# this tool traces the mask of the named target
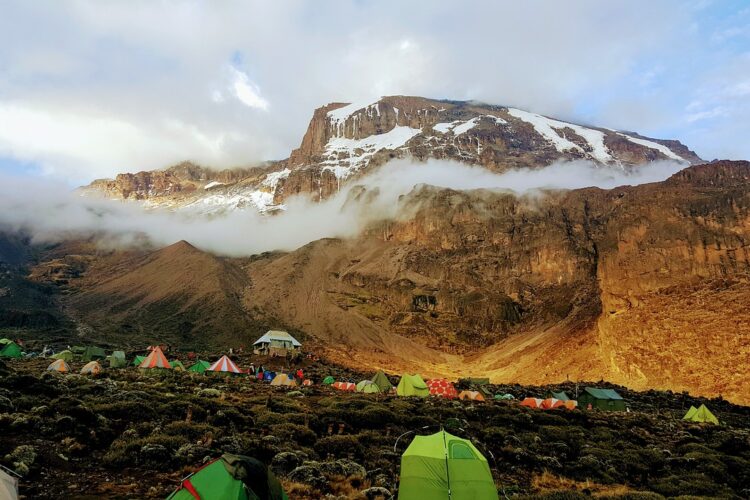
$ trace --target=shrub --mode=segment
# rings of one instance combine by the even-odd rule
[[[354,436],[346,435],[335,435],[319,439],[313,447],[320,457],[326,459],[329,455],[338,458],[343,458],[352,455],[360,459],[364,453],[363,448]]]
[[[309,446],[314,444],[317,439],[317,435],[307,427],[289,423],[271,425],[270,430],[273,435],[278,437],[283,440],[292,440],[301,445]]]

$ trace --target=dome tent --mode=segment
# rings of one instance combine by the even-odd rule
[[[419,374],[412,375],[404,373],[397,387],[397,394],[400,396],[410,396],[425,397],[429,396],[430,392],[427,385]]]

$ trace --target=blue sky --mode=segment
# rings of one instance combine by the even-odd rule
[[[569,120],[634,131],[655,137],[680,139],[705,158],[750,158],[750,3],[745,1],[675,0],[652,1],[536,0],[521,2],[473,1],[206,2],[148,1],[0,1],[0,172],[49,176],[74,184],[121,172],[157,168],[186,159],[221,168],[286,157],[298,144],[314,108],[329,102],[374,99],[382,95],[403,94],[456,99],[472,99],[515,106]]]

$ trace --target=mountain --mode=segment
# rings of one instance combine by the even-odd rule
[[[743,369],[750,357],[750,163],[726,161],[688,167],[662,182],[604,190],[596,188],[547,192],[542,196],[522,196],[490,190],[459,191],[420,185],[399,200],[399,219],[376,222],[356,238],[316,240],[294,251],[263,254],[246,259],[222,259],[182,242],[157,251],[144,250],[90,255],[81,272],[66,278],[68,293],[61,298],[66,312],[102,338],[115,338],[132,344],[160,339],[187,347],[246,344],[255,334],[270,326],[300,332],[309,346],[338,361],[354,366],[419,371],[428,376],[489,375],[494,381],[539,384],[569,379],[606,379],[638,389],[666,388],[750,403],[750,390]],[[44,254],[31,273],[44,268],[46,260],[60,255]]]
[[[670,160],[690,164],[702,161],[696,154],[677,141],[646,138],[635,133],[580,125],[550,118],[514,108],[471,102],[435,100],[418,97],[392,96],[368,103],[332,103],[316,110],[299,147],[293,151],[288,159],[248,169],[213,171],[188,162],[158,171],[120,174],[114,179],[98,179],[82,189],[83,194],[138,201],[149,207],[162,207],[210,213],[240,209],[252,209],[264,213],[284,208],[284,201],[290,196],[302,194],[317,200],[334,194],[347,182],[396,157],[411,157],[421,161],[431,158],[450,159],[500,172],[515,168],[539,168],[561,160],[589,160],[605,167],[623,169],[655,160]]]

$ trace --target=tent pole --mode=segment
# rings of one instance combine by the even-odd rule
[[[445,433],[443,426],[441,425],[441,431],[444,443],[444,450],[446,466],[446,476],[448,484],[448,500],[452,500],[452,496],[450,480],[449,465],[449,460],[447,444],[446,440]]]

